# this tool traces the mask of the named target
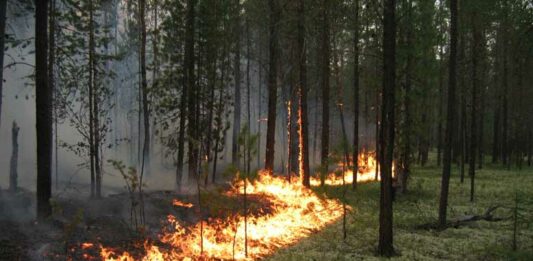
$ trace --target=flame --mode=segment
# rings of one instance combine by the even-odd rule
[[[285,177],[277,177],[262,171],[256,181],[247,183],[247,194],[261,195],[271,203],[273,212],[255,216],[251,215],[247,217],[248,257],[244,253],[244,217],[241,213],[225,219],[211,218],[200,222],[192,226],[186,226],[178,221],[176,217],[169,215],[167,219],[168,224],[172,225],[172,230],[162,232],[159,237],[160,242],[171,247],[160,248],[152,244],[145,243],[144,247],[145,255],[140,258],[135,258],[133,254],[128,252],[120,252],[111,248],[100,246],[100,254],[103,260],[113,261],[117,260],[124,261],[143,260],[148,261],[165,260],[220,259],[252,260],[271,254],[280,247],[292,244],[318,230],[335,221],[342,216],[342,204],[336,199],[321,199],[311,190],[296,182],[288,183]],[[240,181],[227,194],[239,196],[243,193],[244,182]],[[180,201],[174,200],[174,204],[182,205]]]
[[[172,215],[167,216],[167,224],[158,237],[160,248],[153,243],[146,241],[143,246],[143,254],[140,258],[137,254],[97,245],[101,258],[108,261],[131,261],[135,260],[152,261],[175,260],[227,260],[231,259],[242,260],[252,260],[264,257],[271,254],[278,248],[293,244],[339,219],[343,214],[343,207],[341,202],[335,199],[326,199],[318,197],[311,189],[305,187],[299,182],[288,182],[286,178],[272,175],[265,171],[261,171],[255,181],[246,183],[246,191],[248,195],[259,195],[270,203],[272,210],[267,213],[261,213],[247,216],[247,225],[244,224],[245,216],[241,213],[236,213],[232,216],[224,218],[210,218],[191,225],[185,225]],[[358,176],[358,181],[369,181],[374,180],[376,167],[375,153],[361,153],[358,158],[359,167]],[[241,197],[244,192],[244,184],[242,180],[234,184],[228,195]],[[329,185],[342,185],[342,178],[330,173],[325,183]],[[172,205],[181,207],[192,208],[193,204],[185,203],[175,199]],[[352,170],[344,171],[344,176],[346,184],[352,183]],[[311,178],[311,185],[320,185],[320,178]],[[248,256],[245,255],[245,228],[247,232]],[[91,243],[84,243],[88,246],[95,246]]]
[[[178,207],[191,208],[194,206],[194,205],[190,203],[186,203],[181,201],[177,199],[174,199],[173,201],[173,205]]]
[[[362,151],[358,156],[358,163],[357,182],[361,183],[373,181],[380,180],[379,174],[376,180],[376,170],[378,166],[375,152],[370,152]],[[344,165],[345,169],[342,176],[338,175],[334,172],[329,174],[326,178],[324,184],[332,186],[338,186],[343,184],[343,177],[345,184],[351,184],[353,181],[353,170],[345,166]],[[311,186],[320,186],[320,178],[314,177],[311,180]],[[343,163],[341,162],[338,166],[339,171],[343,169]],[[393,176],[394,174],[394,163],[393,165]]]

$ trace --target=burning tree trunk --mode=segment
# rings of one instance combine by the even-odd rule
[[[353,177],[352,188],[355,189],[357,184],[358,163],[359,149],[359,109],[360,105],[359,92],[359,44],[359,21],[360,17],[359,12],[360,5],[359,0],[356,0],[354,4],[355,6],[355,24],[353,44],[354,52],[354,78],[353,82],[354,86],[354,131],[353,135],[354,139],[353,144],[353,154],[352,158],[353,166]]]
[[[52,132],[52,92],[48,86],[47,67],[47,45],[48,4],[48,0],[36,1],[35,18],[35,43],[36,51],[35,55],[36,63],[35,74],[36,78],[36,115],[37,147],[37,215],[39,219],[43,219],[51,215],[51,206],[49,200],[51,196],[51,178]]]
[[[395,67],[396,67],[395,54],[396,41],[395,0],[388,0],[384,2],[383,39],[383,96],[382,119],[382,124],[380,132],[380,138],[381,169],[380,217],[379,240],[378,251],[381,256],[391,256],[394,254],[393,241],[393,233],[392,176],[392,168],[394,137],[395,133],[394,130],[395,80],[396,76]]]
[[[14,120],[12,128],[12,153],[10,163],[10,172],[9,187],[9,191],[14,192],[18,191],[17,190],[18,184],[18,175],[17,171],[18,165],[18,134],[20,129],[19,128],[16,122]]]
[[[321,184],[324,185],[324,179],[328,172],[329,140],[329,98],[330,88],[329,84],[330,70],[330,57],[329,16],[328,12],[329,8],[329,0],[323,0],[322,7],[323,24],[321,33],[322,61],[321,67],[322,69],[321,75],[322,103],[322,124],[321,147],[321,165],[322,170],[321,177]]]
[[[280,13],[277,0],[269,0],[269,8],[270,16],[269,29],[270,33],[269,38],[269,67],[268,90],[268,112],[267,133],[266,142],[265,165],[265,170],[271,173],[273,172],[274,162],[275,135],[276,121],[277,88],[277,74],[278,52],[278,25]]]
[[[234,13],[235,17],[234,32],[235,42],[234,73],[234,100],[233,125],[232,148],[232,162],[235,166],[239,167],[238,143],[238,139],[239,133],[241,129],[240,125],[241,117],[241,70],[240,66],[241,52],[240,36],[241,32],[240,9],[240,0],[235,0],[235,9]]]
[[[451,21],[450,24],[450,46],[448,94],[447,115],[444,144],[443,165],[443,171],[441,185],[441,190],[439,208],[439,218],[438,222],[440,227],[444,228],[446,225],[446,217],[448,201],[449,183],[451,171],[451,164],[452,156],[451,151],[453,139],[453,130],[455,127],[455,105],[456,72],[457,60],[457,34],[458,30],[457,15],[458,11],[457,4],[457,0],[450,0]]]

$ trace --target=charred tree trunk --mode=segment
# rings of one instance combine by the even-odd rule
[[[50,203],[51,191],[52,129],[52,91],[48,83],[48,64],[47,60],[48,56],[47,52],[48,38],[47,32],[48,18],[48,0],[36,1],[35,18],[35,47],[36,51],[35,55],[36,63],[35,71],[36,87],[36,122],[37,144],[37,218],[44,219],[51,215],[51,207]]]
[[[392,180],[392,167],[394,140],[394,126],[395,96],[396,64],[395,55],[396,41],[395,0],[388,0],[384,2],[383,39],[383,96],[382,119],[382,124],[380,132],[381,140],[380,138],[381,170],[381,179],[380,208],[379,223],[380,221],[378,251],[381,256],[390,256],[394,255],[393,240],[393,223]]]
[[[307,81],[306,55],[305,42],[305,13],[304,0],[298,0],[298,37],[297,52],[299,71],[298,98],[299,98],[298,115],[299,145],[299,168],[302,184],[307,187],[310,187],[309,151],[308,132],[308,125],[307,94],[308,90]]]
[[[275,135],[276,121],[277,88],[277,75],[278,53],[278,22],[280,17],[280,13],[277,0],[269,0],[269,10],[270,14],[269,29],[269,65],[268,88],[268,112],[267,133],[266,142],[265,165],[265,170],[270,173],[273,173],[274,161]]]
[[[438,223],[440,227],[444,228],[446,225],[446,218],[448,202],[449,183],[451,172],[451,167],[452,153],[451,153],[453,138],[453,131],[455,128],[455,118],[456,114],[455,107],[456,69],[457,65],[457,47],[458,23],[457,14],[458,16],[457,0],[450,0],[450,10],[451,14],[450,29],[450,46],[449,69],[448,95],[447,114],[444,145],[443,164],[443,169],[441,185],[441,190],[439,206],[439,214]]]
[[[359,67],[359,34],[360,28],[359,21],[360,17],[359,12],[360,5],[359,0],[354,1],[355,9],[355,23],[353,44],[354,60],[354,67],[353,71],[354,77],[353,81],[354,87],[354,131],[353,135],[354,139],[353,144],[353,153],[352,157],[353,171],[353,178],[352,189],[356,189],[357,183],[358,167],[359,145],[359,118],[360,98]]]
[[[329,79],[330,75],[330,41],[329,32],[330,28],[329,21],[329,15],[328,11],[329,9],[328,0],[323,0],[322,7],[323,24],[321,31],[321,45],[322,59],[321,69],[322,109],[322,123],[321,146],[321,166],[322,170],[321,177],[321,184],[324,185],[324,179],[328,172],[329,142],[329,107],[330,85]]]
[[[12,131],[12,153],[10,163],[10,172],[9,187],[9,191],[13,193],[17,192],[18,182],[18,171],[17,173],[18,165],[18,151],[19,147],[18,142],[18,134],[20,129],[19,128],[15,121],[13,122]]]
[[[238,150],[239,152],[238,138],[241,126],[241,70],[240,66],[241,62],[241,46],[240,41],[241,27],[240,10],[241,8],[239,0],[235,0],[235,9],[234,13],[235,17],[234,32],[235,49],[234,66],[234,100],[233,124],[232,141],[232,162],[237,168],[239,165],[239,159]]]

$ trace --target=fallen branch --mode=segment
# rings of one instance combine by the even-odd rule
[[[506,220],[509,218],[505,218],[497,217],[493,216],[493,212],[497,209],[501,207],[500,205],[490,207],[486,210],[484,214],[480,215],[467,215],[458,217],[450,221],[448,221],[444,227],[439,226],[439,224],[433,222],[420,225],[416,227],[417,229],[434,230],[444,230],[451,227],[458,228],[469,223],[478,221],[482,220],[490,222],[494,222]]]

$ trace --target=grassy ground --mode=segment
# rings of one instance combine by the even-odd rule
[[[410,192],[406,195],[398,196],[394,206],[394,245],[398,255],[394,259],[407,260],[533,260],[533,227],[526,224],[533,221],[533,204],[524,202],[533,200],[533,167],[508,171],[496,166],[487,166],[477,172],[475,202],[469,202],[470,182],[467,176],[464,185],[460,183],[458,170],[454,169],[452,173],[448,213],[449,220],[467,214],[482,214],[490,207],[496,205],[504,206],[495,211],[494,216],[508,218],[512,216],[517,192],[520,204],[525,210],[521,211],[522,219],[519,228],[517,251],[512,251],[513,219],[496,222],[478,221],[459,228],[450,228],[444,231],[422,230],[415,227],[421,224],[436,221],[440,188],[441,169],[434,166],[418,167],[413,170],[409,186]],[[375,255],[377,246],[379,205],[379,183],[359,185],[357,192],[348,191],[346,201],[352,208],[347,221],[347,239],[342,241],[342,220],[291,247],[280,250],[269,260],[365,260],[380,259]],[[317,189],[317,193],[323,193],[327,196],[341,198],[343,189],[338,186],[321,189]]]

